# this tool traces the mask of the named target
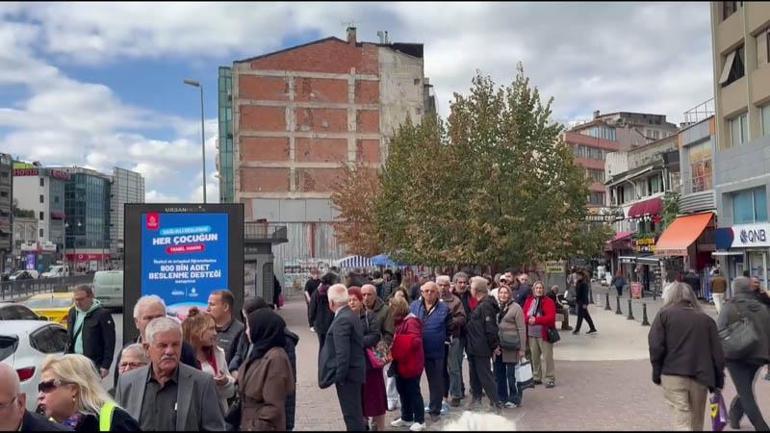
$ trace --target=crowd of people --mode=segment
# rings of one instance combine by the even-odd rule
[[[548,289],[541,280],[530,284],[528,273],[508,271],[494,276],[470,276],[464,272],[447,275],[420,275],[416,284],[409,286],[399,273],[386,270],[368,275],[352,271],[342,284],[339,274],[331,271],[322,276],[315,270],[305,286],[309,325],[317,335],[319,344],[318,379],[320,388],[335,386],[346,427],[349,431],[384,430],[386,411],[400,408],[400,417],[389,424],[394,427],[408,427],[412,432],[426,429],[426,413],[432,423],[438,422],[450,407],[464,406],[471,410],[482,410],[484,395],[488,399],[490,412],[500,414],[503,408],[515,408],[523,405],[523,391],[519,386],[516,371],[522,361],[531,360],[533,384],[551,388],[557,386],[552,344],[559,339],[556,327],[557,314],[562,315],[562,329],[571,330],[568,324],[568,306],[557,285]],[[578,322],[573,333],[578,334],[583,320],[589,324],[589,335],[597,332],[588,312],[590,278],[588,273],[576,270],[573,276]],[[419,385],[423,372],[428,382],[428,395],[424,399]],[[470,379],[468,399],[463,373],[465,358]]]
[[[284,321],[265,300],[259,297],[245,299],[238,321],[233,294],[224,289],[210,294],[207,309],[191,308],[183,321],[169,316],[163,299],[154,295],[142,296],[133,307],[133,319],[140,336],[134,341],[128,341],[118,355],[115,370],[115,388],[106,390],[102,382],[111,368],[115,344],[115,327],[110,313],[95,299],[90,285],[76,287],[73,293],[75,305],[69,313],[69,340],[65,354],[48,355],[42,364],[37,396],[28,396],[21,392],[19,378],[15,370],[5,364],[0,364],[0,415],[0,430],[39,431],[283,431],[294,429],[296,373],[295,348],[300,338],[288,329]],[[36,398],[37,412],[27,411],[29,398]]]

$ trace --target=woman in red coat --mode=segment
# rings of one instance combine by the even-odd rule
[[[422,336],[422,324],[419,318],[410,313],[407,301],[399,297],[393,297],[390,302],[390,312],[395,324],[394,338],[391,350],[392,361],[391,368],[395,369],[396,387],[400,396],[401,408],[401,417],[390,424],[394,427],[409,427],[411,431],[421,431],[425,429],[424,412],[425,414],[424,403],[420,388],[420,380],[424,366],[424,354]]]
[[[537,280],[532,287],[532,295],[527,298],[524,307],[525,320],[527,327],[528,344],[531,353],[533,370],[533,378],[535,384],[543,383],[541,356],[545,359],[545,388],[551,388],[555,387],[555,377],[553,353],[553,343],[548,341],[548,328],[555,328],[556,314],[556,306],[552,299],[546,296],[543,282]]]

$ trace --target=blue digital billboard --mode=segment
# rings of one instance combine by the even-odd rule
[[[212,292],[223,289],[229,289],[229,256],[230,252],[229,219],[228,213],[178,213],[146,212],[141,214],[141,295],[157,295],[164,299],[169,311],[185,311],[193,306],[205,307]]]

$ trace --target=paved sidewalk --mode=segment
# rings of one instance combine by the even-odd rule
[[[584,335],[586,328],[577,337],[562,331],[562,340],[555,346],[556,372],[556,387],[550,390],[540,386],[525,392],[522,408],[504,409],[503,415],[516,422],[518,430],[549,430],[553,431],[582,430],[671,430],[671,411],[663,400],[662,390],[651,382],[651,368],[647,355],[647,334],[649,328],[604,310],[602,304],[589,307],[599,332],[595,335]],[[317,385],[317,365],[318,345],[317,336],[308,329],[304,300],[289,301],[280,312],[290,328],[300,336],[297,352],[298,373],[296,431],[314,431],[345,430],[334,387],[321,391]],[[770,418],[770,383],[760,377],[755,386],[760,407],[764,409],[766,418]],[[444,423],[459,416],[462,411],[458,408],[450,411],[438,424],[428,426],[430,431],[440,430]],[[736,394],[729,377],[724,394],[728,402]],[[387,424],[400,416],[398,411],[386,413]],[[423,376],[422,388],[424,399],[428,394],[427,383]],[[743,429],[752,429],[747,419],[742,422]],[[707,414],[704,429],[710,429],[710,421]],[[467,386],[467,362],[463,367]],[[572,315],[570,323],[574,326],[575,319]]]

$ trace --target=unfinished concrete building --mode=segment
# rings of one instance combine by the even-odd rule
[[[347,40],[331,37],[256,57],[234,62],[231,71],[220,67],[220,77],[231,74],[231,89],[221,89],[226,80],[220,80],[220,95],[232,94],[220,99],[220,107],[232,112],[220,113],[220,122],[231,120],[232,141],[230,154],[220,138],[218,168],[231,167],[233,201],[244,203],[246,220],[262,219],[287,225],[289,242],[276,250],[276,265],[293,266],[296,260],[326,261],[339,258],[346,253],[336,242],[332,227],[336,214],[330,199],[333,185],[340,175],[344,165],[360,161],[378,168],[387,158],[389,140],[408,116],[418,123],[427,112],[436,110],[431,87],[424,75],[423,44],[392,43],[381,37],[380,43],[358,42],[355,28],[347,28]],[[228,178],[228,173],[220,173],[220,178]]]

